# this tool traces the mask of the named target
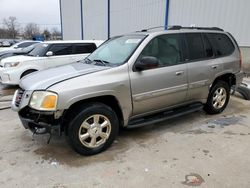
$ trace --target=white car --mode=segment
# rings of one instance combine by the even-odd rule
[[[21,78],[33,72],[42,70],[71,63],[81,60],[88,56],[91,53],[99,46],[103,43],[103,41],[97,40],[83,40],[81,41],[54,41],[44,42],[39,44],[27,55],[23,55],[10,57],[2,59],[0,63],[0,83],[8,85],[18,85]]]
[[[31,45],[42,42],[40,41],[34,41],[29,40],[25,41],[22,41],[15,44],[9,47],[1,48],[0,51],[5,51],[9,50],[22,49]],[[3,43],[2,41],[2,46],[8,46],[6,45],[11,43],[9,41],[4,41]]]

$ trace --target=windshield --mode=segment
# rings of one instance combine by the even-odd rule
[[[49,45],[45,43],[41,43],[37,45],[28,55],[30,56],[34,56],[39,57],[44,56]]]
[[[124,64],[122,63],[126,62],[131,55],[140,43],[146,36],[144,35],[125,35],[127,36],[122,36],[111,39],[106,42],[97,49],[90,55],[88,56],[87,60],[94,61],[101,61],[110,64],[112,67],[112,63],[114,65]]]

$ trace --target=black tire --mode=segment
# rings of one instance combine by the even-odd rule
[[[222,112],[226,107],[229,101],[230,95],[230,89],[229,84],[223,81],[219,81],[215,83],[210,90],[210,92],[206,103],[204,107],[204,110],[209,114],[218,114]],[[225,101],[221,103],[222,104],[217,106],[217,104],[213,99],[216,94],[216,90],[217,91],[223,90],[223,94],[225,91]],[[221,100],[222,102],[222,99]],[[215,107],[216,106],[218,107]]]
[[[93,155],[101,152],[107,149],[113,142],[118,134],[119,126],[119,122],[116,113],[108,106],[104,104],[100,103],[90,103],[92,104],[87,104],[83,106],[83,107],[73,120],[71,122],[68,127],[68,140],[73,149],[78,153],[84,155]],[[96,134],[100,134],[99,133],[100,130],[94,129],[96,130],[90,129],[86,129],[81,127],[82,123],[88,121],[93,121],[91,125],[95,126],[94,120],[93,116],[97,115],[95,116],[101,116],[99,120],[101,123],[103,116],[107,120],[108,118],[109,123],[108,123],[110,128],[107,127],[106,129],[109,134],[108,138],[106,139],[101,138],[101,136],[97,137]],[[92,138],[95,137],[96,143],[100,142],[103,144],[98,145],[95,147],[91,148],[85,145],[90,144],[91,146]],[[80,139],[80,134],[86,134],[86,133],[90,135],[95,134],[96,135],[92,137],[90,136],[86,139],[82,141]],[[97,125],[96,123],[96,127],[100,127],[99,121]],[[103,128],[100,128],[102,133]],[[84,130],[84,133],[81,133],[82,130]],[[101,139],[101,141],[99,140],[97,139]]]
[[[19,77],[22,78],[28,75],[29,74],[30,74],[37,71],[38,70],[28,70],[23,73],[21,73],[23,74]]]
[[[245,100],[250,100],[250,89],[245,86],[243,84],[239,86],[236,88],[236,91],[240,93],[243,97]]]

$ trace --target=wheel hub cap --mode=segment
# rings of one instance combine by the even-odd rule
[[[95,148],[105,143],[108,138],[109,138],[111,130],[111,124],[109,120],[106,116],[98,114],[94,114],[96,115],[93,115],[84,120],[80,127],[79,132],[79,139],[82,144],[87,147],[91,148]]]
[[[226,90],[223,88],[222,87],[218,88],[214,93],[213,98],[213,106],[214,108],[219,109],[223,107],[226,101],[227,95]]]

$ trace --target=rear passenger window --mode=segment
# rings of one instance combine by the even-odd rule
[[[219,33],[208,33],[207,35],[212,44],[214,49],[215,49],[216,55],[217,56],[224,56],[229,55],[233,52],[235,48],[233,44],[227,35]]]
[[[91,53],[97,48],[95,44],[93,43],[88,43],[84,44],[77,44],[73,45],[73,54],[78,54],[87,53]]]
[[[189,60],[194,60],[201,59],[206,57],[204,51],[203,43],[202,38],[200,33],[187,33],[186,36],[188,48],[189,54]]]
[[[52,45],[52,47],[48,50],[51,51],[53,52],[53,55],[67,55],[72,54],[72,45],[70,44],[54,44],[56,45]]]
[[[181,60],[181,56],[180,39],[179,40],[180,35],[176,34],[169,34],[167,35],[162,35],[155,38],[151,40],[148,44],[144,49],[141,54],[139,58],[141,58],[145,56],[151,56],[156,57],[159,61],[159,67],[170,66],[178,64],[180,64]]]
[[[214,55],[212,46],[208,39],[204,34],[203,37],[204,45],[205,53],[205,57],[209,58],[207,57],[213,57],[213,55]]]

